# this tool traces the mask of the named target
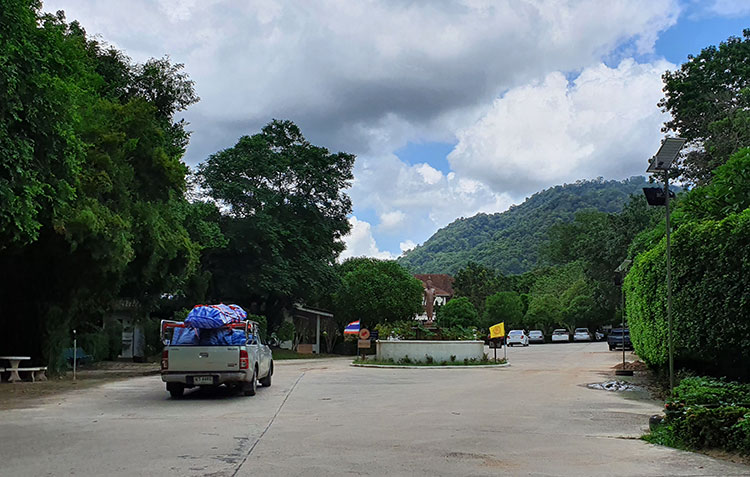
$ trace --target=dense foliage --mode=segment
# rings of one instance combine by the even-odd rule
[[[221,221],[224,234],[228,239],[228,246],[206,254],[203,267],[212,274],[207,294],[213,300],[257,303],[260,311],[270,315],[276,324],[281,322],[281,310],[321,288],[329,290],[334,286],[333,265],[344,246],[341,238],[350,230],[347,214],[351,212],[351,200],[342,191],[352,179],[353,154],[330,153],[327,149],[310,144],[292,122],[274,120],[263,128],[260,134],[242,137],[235,146],[213,154],[200,166],[198,175],[206,193],[228,209]]]
[[[520,274],[531,270],[539,261],[540,250],[548,241],[548,228],[559,222],[571,222],[578,210],[593,209],[607,213],[620,212],[632,194],[640,194],[645,182],[644,177],[635,177],[624,181],[606,181],[602,180],[584,181],[554,187],[535,194],[521,204],[501,213],[491,214],[478,214],[469,218],[460,218],[437,232],[424,243],[399,258],[399,262],[414,273],[447,273],[454,274],[470,262],[474,262],[507,274]]]
[[[476,309],[466,297],[455,298],[439,308],[437,312],[436,321],[438,326],[442,328],[448,328],[459,327],[466,328],[478,326],[479,316]]]
[[[345,321],[360,320],[362,327],[373,327],[379,323],[410,320],[422,312],[423,290],[422,282],[411,275],[395,261],[364,258],[354,258],[343,262],[340,272],[341,283],[334,296],[335,311],[338,319]]]
[[[664,73],[665,96],[659,104],[671,117],[665,124],[665,130],[676,133],[689,140],[688,152],[681,162],[681,172],[686,179],[698,184],[709,183],[713,170],[726,162],[731,155],[740,148],[750,145],[750,29],[743,31],[743,38],[732,37],[718,46],[705,47],[698,56],[692,57],[676,71]]]
[[[38,1],[8,0],[0,11],[0,272],[12,278],[0,290],[3,305],[1,347],[6,354],[32,355],[34,361],[60,368],[62,349],[71,346],[72,328],[96,358],[116,357],[122,349],[118,319],[107,318],[115,309],[145,323],[147,339],[158,344],[154,314],[166,318],[203,300],[235,302],[269,318],[269,328],[275,328],[284,310],[335,283],[334,261],[343,247],[341,238],[349,229],[350,200],[342,191],[349,186],[354,156],[344,153],[331,153],[306,141],[297,127],[289,121],[272,121],[258,134],[241,138],[235,147],[213,154],[194,177],[182,161],[189,137],[186,123],[176,115],[198,100],[191,79],[167,57],[134,64],[124,53],[88,36],[79,23],[67,23],[62,11],[55,15],[44,14]]]
[[[647,437],[648,441],[689,449],[717,448],[750,454],[750,402],[750,386],[729,381],[696,377],[683,379],[673,392],[666,406],[666,418],[663,424]]]
[[[505,324],[507,330],[517,328],[521,325],[524,315],[524,308],[522,300],[518,293],[511,291],[505,291],[496,293],[487,297],[482,322],[482,328],[487,329],[492,326],[501,322]]]
[[[78,23],[67,24],[62,13],[55,15],[42,14],[38,3],[6,1],[0,14],[0,105],[0,269],[13,279],[0,290],[4,308],[3,350],[33,355],[37,361],[46,361],[55,366],[61,349],[69,342],[69,328],[77,328],[83,336],[101,330],[101,317],[117,299],[137,296],[142,307],[151,307],[165,291],[180,288],[196,270],[200,245],[191,236],[186,219],[190,206],[184,198],[186,167],[180,162],[188,136],[184,123],[172,116],[197,100],[192,83],[180,72],[182,65],[171,64],[168,59],[152,60],[142,65],[134,64],[121,53],[88,38]]]
[[[750,250],[747,246],[750,235],[750,208],[739,214],[732,214],[723,220],[710,220],[685,224],[673,233],[672,271],[674,336],[676,359],[681,365],[690,365],[711,373],[745,375],[749,372],[750,346],[750,323],[747,318],[750,314],[750,300],[746,291],[750,288]],[[651,365],[663,365],[667,359],[666,341],[667,337],[665,241],[638,256],[626,280],[627,314],[635,350],[642,359]]]

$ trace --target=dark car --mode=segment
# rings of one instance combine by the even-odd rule
[[[622,328],[616,328],[612,329],[607,338],[608,344],[610,350],[614,350],[618,348],[623,350],[623,348],[632,350],[633,348],[629,333],[629,329],[624,329],[624,334]]]

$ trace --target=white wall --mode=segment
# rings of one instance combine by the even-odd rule
[[[386,360],[391,359],[396,362],[408,355],[412,361],[425,361],[425,355],[431,356],[435,362],[445,361],[450,363],[450,356],[455,356],[456,362],[474,358],[480,360],[484,355],[484,341],[435,341],[413,340],[397,340],[391,341],[379,340],[376,342],[377,360]]]

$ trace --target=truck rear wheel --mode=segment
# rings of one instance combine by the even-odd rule
[[[172,399],[178,399],[183,397],[185,386],[181,383],[171,382],[166,384],[166,388],[170,395]]]
[[[253,396],[256,394],[257,386],[257,375],[254,369],[251,380],[243,383],[243,394],[246,396]]]
[[[259,380],[260,384],[264,387],[269,387],[271,386],[273,370],[273,363],[271,363],[267,376]]]

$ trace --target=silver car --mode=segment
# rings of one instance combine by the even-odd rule
[[[537,330],[533,330],[528,333],[529,342],[532,343],[543,343],[545,342],[545,338],[542,332],[543,331]]]
[[[576,328],[574,332],[573,341],[577,342],[584,341],[591,341],[591,335],[588,329],[589,328]]]

